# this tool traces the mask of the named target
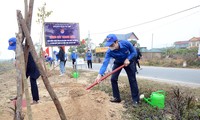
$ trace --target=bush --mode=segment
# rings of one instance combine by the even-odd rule
[[[154,66],[172,67],[183,67],[183,62],[186,61],[187,65],[186,67],[193,68],[199,68],[200,66],[200,60],[199,60],[197,55],[198,51],[198,48],[184,49],[177,49],[173,48],[170,48],[166,49],[162,55],[163,57],[159,59],[155,59],[141,60],[141,65]]]

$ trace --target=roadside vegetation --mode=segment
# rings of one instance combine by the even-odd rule
[[[165,107],[164,109],[160,109],[152,107],[152,106],[147,103],[142,99],[140,100],[140,104],[138,108],[133,108],[129,84],[127,78],[128,77],[122,76],[119,79],[120,93],[122,100],[124,100],[122,103],[126,109],[123,115],[123,119],[128,120],[200,120],[200,89],[198,88],[187,87],[182,85],[174,85],[169,83],[165,83],[156,81],[142,79],[138,79],[138,84],[140,92],[140,94],[144,94],[145,98],[149,98],[152,92],[158,91],[159,90],[163,90],[166,92]],[[101,83],[102,84],[97,86],[93,89],[104,91],[110,95],[111,97],[112,95],[112,91],[111,86],[109,82],[109,78]]]
[[[0,61],[0,74],[2,74],[7,71],[11,69],[14,69],[14,66],[12,60],[7,60],[9,61]]]
[[[157,58],[145,60],[141,60],[141,65],[151,66],[155,66],[170,67],[180,67],[195,68],[199,68],[200,66],[200,60],[199,60],[197,55],[198,51],[198,48],[194,47],[196,48],[186,49],[181,49],[169,48],[165,49],[163,53],[162,54],[162,58],[159,59]]]

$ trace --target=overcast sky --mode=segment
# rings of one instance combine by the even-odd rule
[[[53,12],[51,16],[45,20],[48,22],[79,22],[81,40],[82,39],[87,38],[89,33],[93,43],[97,45],[102,42],[105,37],[110,33],[123,34],[134,32],[139,39],[138,43],[143,47],[147,47],[149,50],[153,46],[154,48],[169,47],[176,41],[190,40],[193,37],[200,37],[200,7],[195,8],[157,21],[148,23],[149,24],[137,25],[139,24],[150,21],[173,14],[200,5],[200,0],[133,0],[47,0],[47,10],[52,10]],[[14,56],[13,52],[7,50],[9,38],[15,36],[15,34],[18,30],[16,15],[16,9],[21,10],[23,14],[24,6],[23,0],[7,0],[5,1],[1,1],[0,6],[1,21],[0,24],[1,27],[0,32],[0,59],[5,58],[10,58]],[[35,0],[33,15],[32,26],[32,34],[33,42],[39,42],[39,34],[41,29],[39,25],[35,22],[37,18],[36,16],[37,12],[37,8],[42,6],[45,0]],[[123,28],[129,28],[127,29],[121,29]]]

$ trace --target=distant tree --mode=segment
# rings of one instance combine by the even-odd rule
[[[106,40],[105,38],[102,43],[99,43],[99,47],[104,47]]]
[[[51,15],[53,11],[47,11],[46,8],[46,3],[44,3],[42,7],[38,8],[37,17],[39,18],[35,21],[39,24],[41,24],[41,28],[40,39],[40,43],[41,47],[42,47],[44,35],[44,25],[45,19]]]
[[[80,54],[84,54],[85,53],[87,48],[87,44],[86,43],[88,42],[83,42],[81,41],[79,46],[70,46],[70,48],[68,50],[69,52],[76,51]],[[87,39],[83,39],[86,41],[87,41]]]
[[[76,47],[74,46],[70,46],[70,49],[69,47],[68,52],[70,52],[71,54],[71,52],[76,50]]]
[[[84,54],[85,53],[87,48],[86,49],[86,45],[81,43],[78,47],[77,45],[77,52],[80,54]]]
[[[99,47],[104,47],[104,43],[99,43]]]

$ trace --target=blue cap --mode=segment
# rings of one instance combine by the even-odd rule
[[[16,48],[16,39],[17,38],[13,37],[9,39],[8,42],[9,43],[8,50],[15,50]]]
[[[106,41],[105,46],[109,46],[112,45],[116,40],[117,42],[117,38],[115,34],[110,34],[106,37]]]
[[[59,52],[56,51],[53,51],[53,52],[55,55]]]

